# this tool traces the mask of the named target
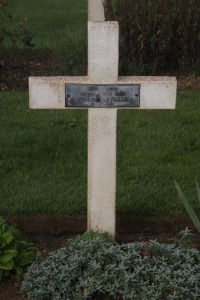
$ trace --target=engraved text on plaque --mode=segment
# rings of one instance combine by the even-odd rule
[[[106,85],[98,84],[65,84],[65,107],[88,107],[103,108],[110,107],[108,108],[115,107],[140,107],[140,85],[132,84],[123,85],[117,84],[116,85],[110,84]]]

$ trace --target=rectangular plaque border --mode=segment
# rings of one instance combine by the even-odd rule
[[[141,84],[129,84],[131,83],[125,84],[101,84],[83,83],[65,83],[65,108],[72,108],[77,109],[75,108],[88,109],[99,108],[104,109],[108,108],[112,109],[116,108],[115,109],[119,108],[117,109],[136,108],[140,108],[140,104],[141,104],[140,100],[141,88]],[[81,86],[117,86],[135,86],[139,87],[139,89],[138,106],[133,106],[129,105],[125,106],[110,106],[106,107],[84,106],[70,106],[68,105],[67,88],[68,85]]]

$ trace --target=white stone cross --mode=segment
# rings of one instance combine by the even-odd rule
[[[106,105],[102,107],[98,103],[91,107],[79,107],[66,105],[66,100],[71,92],[75,98],[75,92],[70,89],[72,85],[76,87],[85,86],[88,88],[88,92],[79,91],[79,101],[85,101],[85,94],[89,98],[91,94],[97,98],[96,94],[88,93],[95,89],[99,90],[101,95],[100,85],[104,89],[111,87],[111,95],[113,88],[129,86],[130,87],[136,85],[139,89],[139,101],[137,107],[119,107],[129,109],[175,109],[177,84],[176,78],[172,77],[118,77],[119,41],[119,30],[117,22],[105,22],[104,10],[102,0],[88,0],[89,15],[88,28],[88,76],[78,77],[29,77],[30,108],[35,109],[88,109],[88,217],[88,230],[107,232],[115,237],[116,207],[116,143],[117,121],[117,113],[118,107]]]

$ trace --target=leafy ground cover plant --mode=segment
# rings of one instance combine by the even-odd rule
[[[178,196],[182,202],[187,212],[194,224],[198,231],[200,232],[200,221],[198,217],[190,204],[180,187],[176,181],[175,182],[175,186],[177,190],[178,194]],[[200,203],[200,188],[198,182],[196,180],[197,196],[198,194],[199,205]]]
[[[22,286],[22,291],[29,295],[29,299],[33,300],[52,299],[56,300],[61,299],[90,299],[94,296],[99,295],[105,295],[113,297],[115,299],[146,299],[150,300],[163,299],[198,299],[200,296],[200,289],[199,285],[200,277],[200,251],[189,247],[183,248],[174,244],[161,244],[156,241],[151,241],[148,243],[135,243],[119,245],[107,237],[103,237],[99,234],[88,235],[84,235],[73,240],[69,240],[66,247],[50,253],[48,258],[43,258],[39,254],[36,260],[29,268],[23,279]]]
[[[9,275],[14,270],[17,276],[18,277],[22,276],[27,265],[32,263],[36,256],[36,248],[30,244],[23,240],[20,231],[13,226],[10,225],[5,222],[4,219],[0,218],[0,281],[4,277]]]

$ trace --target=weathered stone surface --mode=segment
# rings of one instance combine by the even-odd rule
[[[140,108],[132,107],[128,109],[174,109],[176,105],[176,95],[177,81],[175,77],[131,77],[120,77],[112,82],[114,84],[141,84],[140,97]],[[85,76],[86,77],[29,77],[29,86],[30,108],[35,109],[75,109],[72,107],[65,107],[65,83],[71,83],[88,84],[92,82],[89,77]],[[105,84],[107,83],[105,79]]]
[[[103,4],[103,0],[88,0],[88,20],[91,21],[105,21],[105,17]]]
[[[117,110],[100,108],[99,109],[93,108],[95,109],[89,109],[88,124],[88,229],[103,232],[107,232],[113,236],[115,235],[116,193],[116,139],[117,117]]]
[[[88,22],[88,75],[91,82],[96,83],[111,83],[117,80],[118,74],[119,46],[118,48],[119,40],[119,28],[117,22]]]

